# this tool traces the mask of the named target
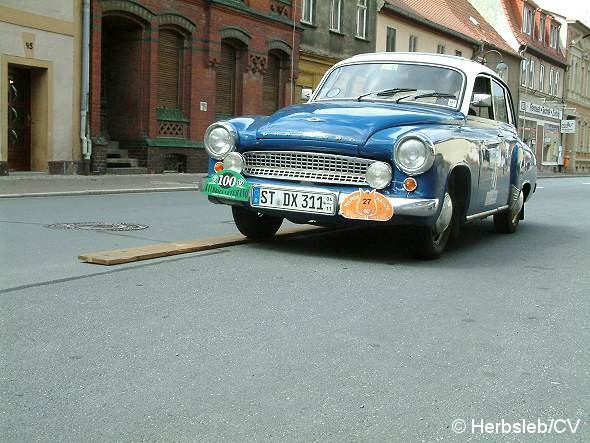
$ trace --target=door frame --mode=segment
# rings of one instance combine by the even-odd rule
[[[8,69],[9,65],[31,71],[31,152],[31,171],[42,171],[48,169],[48,163],[53,157],[53,139],[52,135],[53,121],[53,62],[8,55],[0,55],[0,161],[8,161]]]

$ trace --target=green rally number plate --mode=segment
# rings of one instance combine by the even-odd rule
[[[218,172],[208,178],[203,187],[202,192],[207,195],[241,201],[249,201],[249,194],[251,186],[241,174],[230,170],[223,170],[225,171]]]

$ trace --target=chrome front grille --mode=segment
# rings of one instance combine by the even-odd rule
[[[338,155],[287,151],[251,151],[243,153],[245,161],[244,175],[255,177],[326,183],[337,184],[343,184],[366,185],[365,175],[367,168],[374,161],[365,159]]]

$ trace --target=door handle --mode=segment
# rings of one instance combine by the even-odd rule
[[[504,136],[504,134],[500,132],[498,132],[497,136],[501,138],[505,137]]]

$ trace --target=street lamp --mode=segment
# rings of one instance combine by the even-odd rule
[[[494,49],[492,49],[485,52],[482,57],[482,64],[487,65],[487,63],[486,56],[490,53],[492,52],[498,54],[500,60],[497,64],[495,68],[495,72],[504,80],[505,80],[505,76],[508,70],[508,67],[506,63],[504,63],[502,54],[498,51]]]

